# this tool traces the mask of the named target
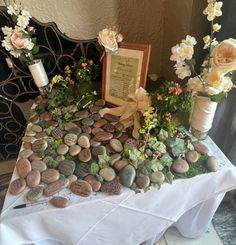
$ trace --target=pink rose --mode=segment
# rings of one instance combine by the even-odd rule
[[[14,32],[10,38],[12,44],[14,48],[19,49],[20,49],[24,48],[24,44],[25,42],[23,38],[22,40],[22,34],[19,32]]]

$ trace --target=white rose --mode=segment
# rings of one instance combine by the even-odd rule
[[[232,38],[225,40],[220,43],[213,49],[212,54],[211,64],[214,69],[221,73],[227,73],[231,71],[236,70],[236,39],[230,39]]]
[[[98,39],[98,41],[100,45],[104,46],[106,52],[114,52],[118,50],[118,46],[116,36],[117,34],[118,33],[110,29],[106,28],[99,32]]]
[[[25,40],[24,43],[24,48],[29,49],[27,50],[32,50],[34,46],[34,42],[33,44],[31,39],[23,39]]]
[[[189,79],[187,84],[188,88],[192,90],[197,92],[205,90],[204,89],[202,83],[202,82],[199,78],[198,76],[194,77]]]

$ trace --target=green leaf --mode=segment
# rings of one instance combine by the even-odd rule
[[[164,140],[165,142],[168,137],[168,132],[166,130],[162,129],[161,129],[158,135],[158,138],[159,140],[164,142]]]
[[[151,160],[149,164],[151,165],[151,168],[153,172],[156,172],[163,169],[163,165],[162,165],[161,161],[157,160]]]
[[[138,149],[137,149],[134,147],[132,147],[125,145],[125,154],[128,159],[131,165],[132,164],[137,170],[137,168],[140,163],[140,159],[139,161],[141,153]]]
[[[91,163],[89,171],[92,175],[96,175],[99,171],[100,169],[98,164],[94,162],[92,163]]]
[[[34,46],[32,50],[32,54],[37,54],[39,51],[39,47],[38,46]]]
[[[110,158],[107,154],[102,154],[104,155],[98,155],[98,164],[101,169],[109,166],[109,162]]]
[[[162,158],[161,156],[160,160],[163,165],[168,167],[169,168],[170,168],[173,162],[173,160],[167,152],[166,154],[162,155]]]
[[[169,182],[167,183],[172,184],[174,177],[174,175],[169,171],[168,171],[165,176],[166,178],[165,177],[166,182]]]
[[[211,101],[219,103],[225,96],[225,93],[223,92],[220,93],[216,95],[213,95],[210,97]]]

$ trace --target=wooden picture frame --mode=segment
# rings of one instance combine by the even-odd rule
[[[121,105],[125,103],[125,100],[130,93],[134,93],[137,88],[141,87],[145,88],[146,84],[147,75],[150,55],[151,48],[151,44],[147,44],[127,43],[123,42],[119,44],[118,51],[114,53],[108,52],[105,55],[103,59],[103,69],[102,96],[104,100],[113,105]]]

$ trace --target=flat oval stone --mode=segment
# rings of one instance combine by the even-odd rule
[[[81,110],[75,113],[75,117],[82,119],[87,118],[89,114],[90,113],[86,110]]]
[[[189,166],[187,162],[188,161],[186,161],[182,159],[177,159],[173,162],[172,167],[173,171],[177,173],[185,173],[189,170]]]
[[[23,142],[28,142],[32,143],[34,141],[34,137],[28,136],[24,136],[22,139]]]
[[[113,135],[113,137],[117,139],[121,137],[122,135],[122,131],[117,130]]]
[[[33,142],[32,147],[33,152],[38,153],[45,151],[48,145],[47,141],[43,140],[35,140],[37,141]]]
[[[112,139],[110,140],[110,144],[112,148],[113,150],[114,148],[114,151],[118,152],[122,152],[123,150],[123,146],[119,140],[117,139]]]
[[[73,174],[73,175],[68,176],[67,178],[69,181],[69,186],[70,186],[72,182],[76,181],[78,179],[76,175]]]
[[[208,154],[209,150],[208,149],[203,143],[197,141],[195,142],[191,142],[194,147],[194,148],[198,153],[203,154]]]
[[[101,145],[101,142],[97,141],[93,138],[90,140],[90,144],[93,148],[94,147]]]
[[[40,172],[37,170],[33,170],[27,175],[26,180],[27,186],[29,186],[30,188],[37,187],[35,186],[39,185],[40,181]]]
[[[77,195],[81,196],[86,197],[90,196],[92,192],[92,188],[90,184],[87,182],[83,180],[78,180],[74,182],[73,182],[70,187],[71,192]]]
[[[59,208],[65,208],[69,205],[69,201],[68,199],[64,197],[56,196],[57,197],[53,197],[50,201],[50,202],[54,207]]]
[[[47,197],[51,196],[59,192],[64,189],[64,188],[68,186],[69,182],[69,180],[67,179],[60,179],[48,185],[44,190],[44,195]]]
[[[36,132],[35,132],[31,130],[27,130],[25,133],[26,136],[32,136],[32,137],[36,135]]]
[[[59,139],[63,138],[64,132],[58,127],[54,129],[51,133],[51,134],[55,139]]]
[[[100,106],[101,107],[105,106],[105,102],[106,104],[105,100],[101,99],[98,100],[94,102],[96,103],[93,103],[97,106]]]
[[[69,133],[65,135],[64,138],[64,143],[69,146],[75,145],[77,142],[77,135],[75,134]]]
[[[140,176],[142,177],[137,177],[136,182],[137,186],[142,189],[144,189],[148,187],[150,183],[150,180],[148,176]]]
[[[101,186],[101,184],[94,176],[90,175],[87,176],[83,179],[90,184],[92,188],[92,190],[96,192],[100,190]]]
[[[207,169],[212,172],[214,172],[218,171],[219,167],[219,160],[214,156],[209,156],[206,162]]]
[[[48,126],[51,127],[49,126],[56,127],[58,126],[58,122],[53,120],[48,120],[50,121],[47,121]]]
[[[108,123],[108,121],[104,119],[99,119],[101,120],[96,121],[93,126],[97,128],[99,128],[103,126]]]
[[[34,124],[31,128],[31,130],[37,133],[41,132],[42,131],[42,127],[39,125]]]
[[[39,199],[43,194],[44,187],[42,186],[37,186],[33,188],[28,191],[26,195],[26,199],[29,201],[35,201]]]
[[[81,147],[78,145],[74,145],[70,146],[69,150],[69,154],[72,156],[74,156],[78,155],[81,150]]]
[[[41,173],[41,181],[46,184],[48,184],[52,183],[56,181],[60,178],[60,174],[58,170],[54,169],[47,169]]]
[[[9,188],[9,192],[13,195],[16,195],[20,193],[24,190],[26,186],[26,182],[25,179],[21,178],[17,178],[19,179],[15,179],[12,183],[11,181]]]
[[[25,149],[21,151],[20,150],[19,157],[22,158],[26,158],[30,157],[33,153],[34,152],[30,149]]]
[[[83,119],[82,119],[81,123],[83,124],[81,125],[92,126],[94,124],[94,120],[92,118],[88,117]]]
[[[97,113],[103,108],[101,106],[97,106],[95,105],[91,107],[90,110],[90,111],[92,114]]]
[[[73,174],[75,170],[76,165],[74,161],[70,160],[64,160],[60,162],[58,168],[58,169],[60,172],[61,173],[67,177],[68,176]]]
[[[64,155],[60,155],[56,157],[55,160],[59,162],[65,160],[65,156]]]
[[[35,136],[36,139],[46,139],[48,136],[46,132],[42,131],[43,132],[38,132]]]
[[[118,153],[114,153],[116,154],[112,154],[109,161],[109,163],[112,167],[114,164],[114,163],[121,159],[121,155]]]
[[[104,182],[102,185],[100,190],[102,190],[100,191],[108,194],[111,195],[117,195],[121,194],[122,188],[121,184],[116,180],[115,180],[108,182]]]
[[[115,171],[110,167],[105,167],[107,168],[104,168],[99,171],[99,175],[106,181],[111,181],[115,179],[116,175]]]
[[[165,179],[165,175],[161,172],[160,171],[156,171],[156,172],[151,173],[150,178],[151,182],[154,183],[161,184],[163,183]]]
[[[85,135],[81,135],[80,137],[79,135],[78,142],[77,141],[78,145],[84,148],[89,148],[90,146],[90,142],[89,138]]]
[[[31,149],[32,144],[29,142],[23,142],[22,147],[25,149]]]
[[[114,125],[110,123],[108,123],[103,126],[102,127],[106,132],[110,132],[111,133],[115,132],[116,129]]]
[[[120,179],[120,183],[125,186],[128,187],[129,187],[133,184],[136,174],[135,168],[131,165],[128,165],[121,170],[119,175]]]
[[[69,113],[76,113],[74,112],[78,111],[78,109],[76,105],[75,104],[73,104],[69,106],[68,105],[67,109]]]
[[[32,170],[38,170],[40,173],[47,169],[47,167],[46,163],[40,160],[35,160],[31,162],[31,163]]]
[[[103,118],[110,122],[118,122],[119,121],[119,117],[108,113],[104,114]]]
[[[115,124],[116,130],[121,131],[125,130],[124,129],[124,125],[120,122],[118,122]]]
[[[78,163],[76,167],[75,173],[78,177],[79,178],[83,178],[89,174],[89,164],[85,163]]]
[[[187,152],[185,156],[188,163],[193,163],[197,162],[198,158],[199,160],[199,155],[197,151],[193,150],[191,150]]]
[[[130,146],[133,147],[137,147],[139,145],[139,141],[136,139],[132,138],[128,138],[125,142],[125,144]]]
[[[103,129],[98,127],[94,127],[92,130],[92,134],[95,135],[99,132],[104,132],[104,130]]]
[[[57,148],[57,153],[60,155],[65,155],[69,150],[69,146],[65,144],[60,144]]]
[[[43,160],[43,162],[45,162],[47,166],[50,166],[54,160],[53,157],[50,156],[46,156]]]
[[[30,117],[30,122],[34,123],[38,123],[39,121],[39,117],[40,116],[36,115],[32,117]]]
[[[82,131],[80,127],[76,126],[76,127],[71,128],[67,131],[70,133],[72,133],[78,136],[80,134],[81,134]]]
[[[90,134],[92,131],[91,127],[87,126],[88,125],[83,125],[81,128],[84,133]]]
[[[49,111],[46,111],[41,114],[41,118],[43,121],[47,121],[51,120],[52,115],[51,114]]]
[[[105,146],[101,145],[97,146],[92,149],[92,152],[93,156],[98,157],[98,155],[104,155],[106,153],[106,149]]]
[[[81,151],[78,156],[78,159],[82,162],[89,162],[90,161],[92,156],[91,157],[91,153],[90,149],[85,149],[81,150]]]
[[[69,130],[72,128],[77,127],[77,125],[76,124],[72,122],[67,122],[69,123],[65,123],[64,128],[64,130],[68,131]]]
[[[16,166],[17,172],[20,178],[24,178],[28,175],[31,170],[31,164],[29,160],[27,159],[21,158],[23,159],[19,159],[16,164]]]
[[[96,114],[91,115],[91,117],[95,122],[101,119],[101,115],[98,113],[94,113]]]
[[[37,153],[33,153],[29,158],[30,161],[39,160],[41,160],[41,158]]]
[[[95,136],[94,140],[95,139],[97,141],[102,141],[100,142],[104,141],[108,141],[112,139],[113,137],[113,135],[111,133],[107,132],[98,132]]]
[[[115,161],[114,168],[119,171],[120,171],[129,164],[128,161],[129,160],[123,159],[121,160],[120,160],[116,162]]]

